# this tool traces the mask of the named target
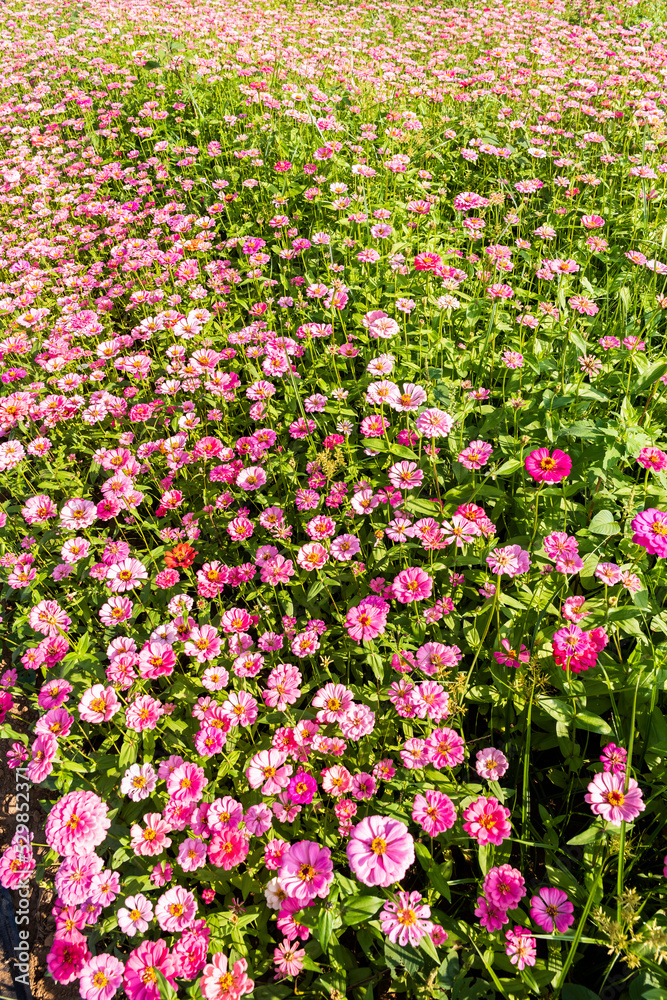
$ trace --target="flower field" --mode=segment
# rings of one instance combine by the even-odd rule
[[[663,1000],[667,995],[667,571],[667,96],[667,28],[656,5],[536,0],[490,6],[314,2],[28,0],[0,11],[3,64],[0,98],[0,555],[0,733],[18,789],[35,786],[47,820],[34,830],[19,819],[0,845],[0,884],[13,892],[38,884],[55,894],[47,977],[83,1000],[232,1000],[440,998],[444,1000]]]

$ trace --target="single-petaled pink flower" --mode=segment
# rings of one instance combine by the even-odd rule
[[[317,897],[326,898],[333,879],[333,864],[330,850],[312,841],[303,840],[292,845],[283,857],[278,877],[281,885],[287,895],[305,903]]]
[[[530,453],[525,460],[525,466],[527,471],[535,480],[548,483],[559,482],[570,474],[572,463],[570,456],[556,448],[551,454],[547,448],[540,448]]]
[[[386,901],[379,917],[383,932],[391,942],[404,946],[408,943],[416,947],[424,935],[430,934],[433,928],[433,924],[429,919],[431,912],[430,907],[422,902],[422,896],[417,892],[408,893],[400,890],[395,897],[395,901]]]
[[[386,888],[404,877],[407,870],[414,861],[414,841],[405,824],[398,820],[376,815],[367,817],[354,827],[347,848],[347,856],[352,871],[361,882],[368,886],[378,886]]]
[[[530,911],[531,919],[543,930],[547,933],[565,933],[574,921],[573,912],[574,906],[568,899],[567,893],[559,889],[551,887],[542,887],[530,902]]]
[[[606,821],[615,826],[620,826],[622,822],[632,822],[645,808],[641,790],[634,779],[628,777],[626,786],[626,777],[624,773],[617,774],[612,771],[604,771],[597,774],[589,784],[585,800],[590,806],[593,813],[600,816]]]

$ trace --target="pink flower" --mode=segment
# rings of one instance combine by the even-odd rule
[[[424,477],[423,473],[415,462],[403,461],[390,466],[388,477],[391,484],[395,489],[411,490],[421,485]]]
[[[285,766],[287,755],[274,749],[259,752],[252,757],[246,770],[246,777],[251,787],[256,789],[262,786],[262,795],[273,795],[279,793],[288,786],[293,768],[289,765]]]
[[[148,695],[144,695],[135,699],[135,701],[128,705],[125,712],[125,719],[127,728],[138,732],[155,728],[164,711],[160,702]]]
[[[511,834],[510,810],[499,804],[497,798],[480,796],[463,812],[464,820],[463,829],[481,845],[489,843],[499,845]]]
[[[429,598],[433,588],[433,580],[425,571],[418,567],[413,567],[401,571],[394,580],[391,587],[394,598],[404,604]]]
[[[318,690],[312,702],[313,707],[319,709],[316,717],[318,722],[331,723],[338,721],[352,704],[354,699],[352,692],[340,684],[328,683]]]
[[[574,921],[573,912],[574,908],[572,903],[568,900],[567,893],[556,888],[550,887],[542,887],[530,902],[530,917],[545,933],[565,933]]]
[[[119,927],[122,933],[132,936],[146,931],[153,917],[153,907],[151,903],[143,894],[139,893],[135,896],[127,897],[124,906],[117,911],[117,918]]]
[[[83,720],[92,723],[100,723],[109,721],[120,709],[120,704],[113,687],[105,687],[98,683],[84,693],[78,706],[79,714]]]
[[[161,854],[163,850],[171,845],[171,840],[167,835],[171,830],[171,826],[164,821],[160,813],[144,814],[143,821],[146,825],[144,829],[138,824],[133,824],[130,831],[132,839],[130,845],[137,856],[155,856]]]
[[[595,229],[603,227],[605,224],[605,220],[598,215],[583,215],[580,221],[582,225],[587,229]]]
[[[172,800],[186,806],[197,803],[201,800],[205,788],[208,782],[203,768],[189,762],[184,762],[176,767],[169,775],[167,779],[167,792]]]
[[[89,501],[79,498],[75,498],[66,502],[60,513],[60,521],[65,528],[72,530],[76,530],[89,527],[94,523],[97,518],[97,512],[96,505]]]
[[[528,929],[516,926],[513,930],[506,931],[506,953],[512,964],[517,966],[518,970],[522,971],[527,966],[534,966],[536,961],[536,940],[531,935]]]
[[[32,758],[26,768],[26,775],[31,782],[40,783],[51,773],[58,748],[57,738],[52,732],[38,734],[31,748]]]
[[[499,575],[506,575],[511,578],[528,572],[531,563],[528,552],[524,550],[518,545],[511,545],[494,549],[486,559],[492,573]]]
[[[644,447],[640,452],[636,459],[637,463],[646,469],[652,469],[655,471],[660,471],[667,468],[667,453],[655,447]]]
[[[352,871],[362,883],[368,886],[379,886],[385,888],[402,879],[415,858],[413,839],[404,823],[387,817],[375,815],[365,818],[354,828],[347,846],[347,856]]]
[[[624,774],[626,770],[627,751],[623,748],[612,743],[604,747],[600,759],[603,764],[603,769],[606,773],[610,771],[616,774]]]
[[[518,666],[520,662],[529,662],[530,656],[528,649],[522,644],[519,651],[511,648],[508,640],[504,639],[500,642],[504,650],[494,652],[494,657],[499,664],[507,665]]]
[[[620,826],[622,822],[632,822],[645,808],[641,791],[634,779],[626,777],[624,773],[616,774],[610,771],[595,774],[595,776],[588,786],[588,792],[585,796],[585,800],[591,807],[591,811],[596,815],[602,816],[604,820],[615,826]]]
[[[200,627],[195,626],[191,631],[189,639],[185,644],[184,649],[185,654],[195,658],[196,662],[206,662],[214,659],[220,654],[221,648],[221,643],[217,636],[217,629],[210,625],[204,625]]]
[[[248,966],[246,959],[240,959],[236,961],[232,969],[228,969],[228,957],[220,951],[213,955],[212,962],[205,965],[200,983],[201,991],[206,1000],[238,1000],[242,996],[253,991],[255,982],[246,975]]]
[[[124,967],[122,961],[116,957],[108,954],[99,954],[89,959],[83,967],[80,974],[79,991],[83,1000],[111,1000],[123,982]]]
[[[143,941],[130,955],[126,964],[124,979],[124,988],[129,1000],[160,1000],[161,992],[155,971],[160,971],[174,988],[175,966],[167,945],[162,938],[156,941]]]
[[[107,586],[115,593],[120,593],[137,587],[143,581],[148,579],[148,574],[144,565],[138,560],[134,558],[126,558],[120,562],[109,567],[107,574]]]
[[[55,803],[46,819],[45,834],[47,842],[58,854],[66,856],[74,854],[82,855],[90,853],[105,840],[107,830],[111,822],[108,817],[108,808],[99,796],[90,791],[74,791],[64,796]]]
[[[225,870],[230,870],[245,860],[249,849],[249,844],[247,838],[241,830],[231,827],[227,827],[220,830],[214,830],[208,849],[208,855],[211,862],[217,867],[221,867]]]
[[[316,843],[304,840],[292,845],[283,857],[278,877],[282,887],[289,896],[305,904],[316,897],[324,898],[328,895],[330,886],[333,880],[333,864],[330,851]]]
[[[431,408],[423,411],[417,418],[415,422],[416,430],[425,437],[432,438],[447,437],[454,425],[454,421],[452,417],[444,411],[435,408]]]
[[[463,761],[464,757],[465,744],[461,736],[448,726],[435,729],[425,741],[425,748],[430,763],[439,770],[445,767],[455,767]]]
[[[246,727],[251,725],[256,721],[258,713],[257,701],[247,692],[242,690],[237,692],[231,692],[225,701],[222,706],[223,715],[228,719],[231,727],[233,728],[237,726]]]
[[[322,784],[323,790],[334,797],[339,797],[343,795],[350,789],[352,777],[349,771],[344,765],[337,764],[322,771]]]
[[[556,448],[551,455],[547,448],[540,448],[530,453],[525,460],[525,466],[527,471],[535,480],[548,483],[559,482],[570,474],[572,463],[571,457]]]
[[[667,557],[667,513],[655,508],[649,508],[636,516],[631,523],[633,533],[632,541],[646,549],[649,554],[653,554],[663,558]]]
[[[429,919],[431,911],[428,905],[422,903],[422,896],[417,892],[410,893],[401,891],[396,894],[395,901],[386,901],[379,917],[383,932],[392,943],[397,943],[402,946],[409,944],[417,946],[424,935],[430,934],[433,928],[433,924]]]
[[[61,984],[66,985],[78,979],[85,964],[92,957],[87,947],[86,939],[78,930],[74,929],[66,935],[56,934],[47,957],[47,969],[55,981]]]
[[[477,752],[476,757],[476,771],[482,777],[490,781],[495,781],[502,777],[506,772],[508,768],[508,761],[504,754],[499,750],[494,748],[487,748]]]
[[[180,886],[174,886],[160,897],[155,908],[155,916],[161,929],[169,933],[182,932],[190,926],[197,912],[197,903],[192,893]]]
[[[475,440],[458,454],[458,460],[467,469],[473,471],[483,467],[488,461],[493,451],[492,446],[487,443],[480,440]]]
[[[387,615],[385,611],[367,602],[362,602],[361,604],[348,610],[344,627],[352,639],[358,642],[364,642],[372,640],[384,633],[387,621]]]
[[[303,968],[306,953],[304,949],[300,949],[297,944],[293,944],[286,939],[274,949],[274,963],[278,972],[278,976],[291,977],[297,976]],[[233,1000],[230,996],[229,1000]]]
[[[484,881],[484,892],[487,899],[498,909],[511,910],[516,908],[521,900],[526,895],[525,880],[519,871],[506,863],[498,867],[492,867],[487,874]]]
[[[489,933],[493,933],[501,928],[504,924],[508,923],[509,919],[505,910],[494,906],[490,903],[481,895],[477,900],[477,905],[474,912],[479,919],[481,924]]]
[[[451,828],[456,823],[456,810],[451,800],[447,795],[436,790],[427,789],[424,794],[418,793],[415,798],[412,811],[412,817],[424,830],[429,836],[434,837]]]

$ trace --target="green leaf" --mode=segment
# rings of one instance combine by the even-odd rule
[[[496,475],[509,475],[514,473],[523,468],[523,463],[520,459],[512,458],[504,462],[496,471]]]
[[[371,917],[380,909],[384,902],[382,898],[371,896],[363,896],[359,895],[347,901],[341,912],[341,916],[344,924],[348,926],[352,926],[366,922]]]
[[[406,946],[395,944],[387,939],[384,946],[385,959],[389,967],[395,972],[397,968],[405,968],[411,976],[415,976],[419,971],[423,964],[423,960],[422,956],[418,950],[410,945]]]
[[[661,361],[649,365],[631,384],[630,394],[635,395],[642,392],[661,378],[667,371],[667,362]]]
[[[608,736],[613,736],[613,731],[607,722],[600,717],[586,710],[579,710],[575,717],[575,723],[578,728]]]
[[[601,1000],[598,994],[585,987],[580,985],[567,984],[563,987],[562,996],[562,1000]]]
[[[620,533],[621,529],[619,525],[614,520],[613,514],[607,510],[601,510],[593,517],[588,527],[590,532],[598,535],[611,536]]]
[[[569,723],[572,719],[574,715],[574,711],[570,705],[560,699],[544,697],[539,696],[535,700],[539,707],[557,721],[565,723]]]
[[[177,992],[174,988],[168,981],[162,972],[160,972],[157,968],[153,968],[154,973],[157,978],[158,986],[161,1000],[174,1000],[177,996]]]
[[[333,910],[322,907],[318,917],[317,924],[315,930],[315,935],[323,952],[327,951],[333,928]]]
[[[580,846],[592,843],[600,838],[604,835],[602,830],[599,826],[591,825],[587,830],[582,833],[577,835],[567,842],[568,846]]]

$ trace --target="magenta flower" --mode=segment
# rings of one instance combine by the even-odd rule
[[[663,558],[667,557],[667,513],[654,508],[649,508],[636,516],[631,523],[633,533],[632,541],[646,549],[649,554],[653,554]]]
[[[330,851],[316,843],[304,840],[292,845],[283,857],[278,877],[281,885],[287,895],[305,903],[317,897],[323,898],[327,896],[333,877],[333,865]]]
[[[475,440],[459,453],[457,460],[468,470],[474,471],[483,467],[488,461],[493,451],[492,446],[487,443],[480,440]]]
[[[606,773],[610,771],[616,774],[625,773],[627,756],[627,750],[612,743],[604,747],[600,759],[603,764],[603,769]]]
[[[498,930],[505,924],[509,922],[506,910],[495,906],[489,902],[482,896],[477,899],[477,904],[475,908],[475,914],[479,919],[481,924],[489,933],[493,933]]]
[[[413,839],[404,823],[387,817],[375,815],[367,817],[354,827],[347,848],[347,856],[352,871],[362,883],[368,886],[379,886],[385,888],[402,879],[415,858]]]
[[[312,776],[302,771],[300,771],[290,779],[287,789],[287,794],[292,802],[298,804],[306,804],[311,803],[317,789],[317,782]]]
[[[346,616],[346,621],[344,626],[351,638],[358,642],[364,642],[373,640],[385,632],[387,621],[387,616],[385,611],[364,601],[358,606],[349,609]]]
[[[456,811],[453,803],[447,795],[436,790],[427,789],[424,794],[417,793],[413,804],[412,817],[424,830],[429,836],[434,837],[454,826],[456,819]]]
[[[498,909],[511,910],[515,908],[526,894],[525,880],[518,870],[507,864],[496,867],[492,867],[487,874],[484,881],[484,890],[486,898]]]
[[[610,771],[596,774],[592,782],[588,786],[588,792],[585,796],[585,800],[591,807],[591,811],[613,825],[620,826],[623,821],[632,822],[645,808],[641,791],[636,781],[632,777],[628,779],[627,788],[625,787],[626,777],[624,773],[616,774]]]
[[[572,463],[571,457],[556,448],[551,455],[546,447],[532,451],[527,457],[525,461],[526,470],[535,480],[548,483],[559,482],[570,474]]]
[[[495,797],[488,797],[480,796],[463,812],[464,820],[463,829],[481,845],[488,843],[499,845],[511,834],[510,810],[500,805]]]
[[[144,940],[130,955],[126,964],[124,979],[124,988],[129,1000],[160,1000],[160,987],[154,970],[159,970],[173,987],[176,970],[175,965],[167,945],[162,938],[155,941]]]
[[[430,598],[433,586],[433,580],[425,571],[418,567],[411,567],[400,572],[394,580],[391,587],[394,598],[400,602],[405,604]]]
[[[538,895],[533,897],[530,902],[530,911],[531,919],[547,933],[564,933],[574,922],[573,912],[574,906],[568,899],[566,892],[552,887],[543,887],[538,891]]]
[[[429,905],[421,903],[422,897],[418,892],[409,893],[403,891],[396,893],[396,901],[386,901],[379,917],[383,932],[392,943],[397,943],[403,946],[409,943],[416,947],[423,936],[432,932],[433,924],[429,919],[431,912]]]
[[[248,964],[246,960],[242,958],[236,961],[232,968],[228,968],[228,958],[223,952],[217,952],[212,957],[212,962],[205,965],[200,982],[201,990],[205,1000],[238,1000],[245,994],[252,993],[254,986],[254,981],[248,978],[247,973]]]

